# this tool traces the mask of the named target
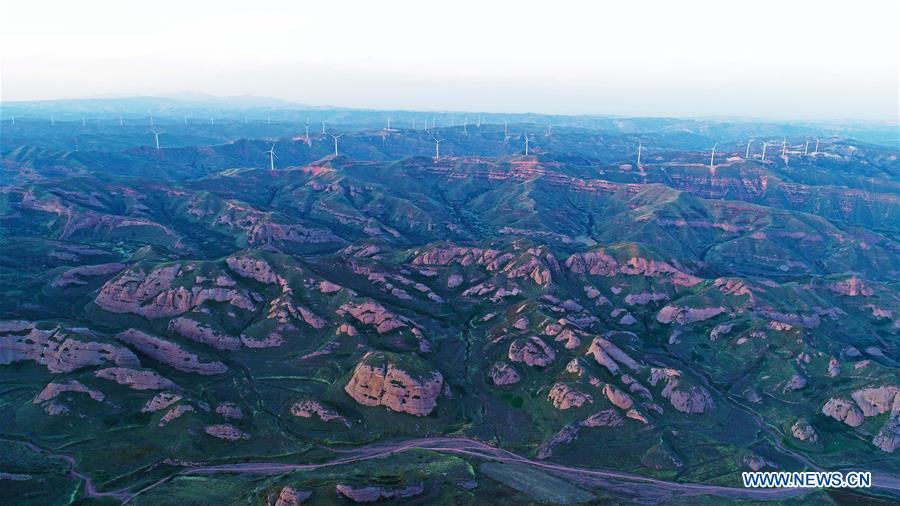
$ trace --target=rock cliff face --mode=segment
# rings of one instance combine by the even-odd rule
[[[74,392],[87,394],[90,398],[96,401],[101,402],[105,399],[105,395],[99,391],[90,389],[77,380],[71,380],[64,383],[50,383],[34,398],[33,403],[38,404],[54,398],[61,394],[69,392]]]
[[[795,422],[791,428],[791,434],[796,438],[802,441],[818,442],[818,434],[814,428],[807,420],[800,418]]]
[[[556,383],[549,391],[548,398],[556,409],[563,410],[580,407],[587,403],[593,402],[592,396],[579,391],[563,383]]]
[[[102,369],[96,372],[95,376],[99,378],[110,380],[137,390],[156,390],[177,389],[176,385],[168,379],[164,378],[154,371],[144,370],[136,370],[119,367]]]
[[[88,283],[81,278],[86,278],[103,276],[107,276],[118,273],[126,267],[123,263],[110,263],[103,264],[80,266],[70,269],[65,272],[52,282],[50,286],[54,288],[67,288],[65,287],[84,285]]]
[[[132,268],[104,285],[95,299],[95,303],[104,310],[115,313],[133,313],[152,319],[182,314],[202,304],[206,301],[227,302],[235,307],[249,311],[255,310],[255,306],[247,295],[232,288],[194,286],[190,289],[181,286],[173,287],[172,283],[182,272],[182,267],[177,264],[157,268],[148,273],[139,267]]]
[[[508,355],[509,360],[516,362],[521,362],[531,366],[543,367],[548,365],[555,360],[556,352],[537,336],[533,336],[527,339],[517,339],[510,344]]]
[[[609,277],[621,274],[631,276],[664,277],[670,280],[674,284],[680,286],[693,286],[700,283],[702,279],[682,271],[665,262],[647,259],[642,257],[631,257],[620,263],[612,256],[602,250],[574,254],[566,260],[564,265],[573,273]]]
[[[31,322],[20,322],[11,333],[0,337],[0,365],[29,360],[44,366],[52,373],[68,373],[84,367],[103,365],[108,362],[123,367],[141,367],[138,359],[128,348],[102,343],[85,341],[71,337],[69,332],[59,328],[48,330],[39,329]]]
[[[681,307],[674,305],[667,305],[660,310],[656,318],[660,323],[668,324],[674,322],[683,325],[706,320],[719,315],[725,312],[726,308],[720,306],[718,307],[695,308],[691,307]]]
[[[696,385],[685,388],[682,384],[681,372],[673,369],[652,368],[649,381],[652,386],[656,386],[662,379],[666,383],[660,395],[668,399],[673,407],[679,411],[690,414],[697,413],[703,413],[716,407],[711,395],[704,387]]]
[[[368,406],[384,406],[393,411],[411,414],[417,416],[427,416],[434,408],[443,385],[443,376],[438,372],[433,370],[415,375],[399,367],[388,354],[376,352],[370,352],[358,363],[349,382],[344,389],[356,402]]]
[[[341,306],[337,312],[342,315],[348,313],[361,323],[373,326],[379,334],[383,334],[399,328],[407,327],[407,325],[395,314],[385,309],[382,305],[372,301],[365,301],[358,303],[346,303]]]
[[[250,438],[250,435],[231,425],[225,424],[216,424],[205,427],[205,432],[209,435],[216,438],[228,441],[232,441],[245,440]]]
[[[387,488],[376,486],[355,487],[350,485],[340,484],[336,485],[336,491],[340,494],[350,499],[355,502],[362,503],[374,502],[384,499],[403,499],[413,497],[420,494],[424,491],[424,485],[416,483],[400,488]]]
[[[196,354],[191,354],[176,344],[151,335],[135,329],[130,329],[115,336],[120,340],[133,346],[142,353],[157,361],[183,372],[207,375],[221,374],[227,372],[227,368],[222,362],[201,362]]]
[[[498,362],[493,365],[490,370],[490,376],[494,384],[498,386],[512,385],[520,381],[520,375],[509,364]]]
[[[182,317],[178,317],[171,320],[168,325],[168,329],[189,339],[195,342],[207,345],[220,350],[229,350],[231,351],[239,349],[241,345],[241,340],[237,337],[220,334],[210,327],[190,318]]]
[[[286,486],[282,488],[274,502],[269,502],[270,506],[299,506],[312,496],[312,492],[299,490],[292,487]]]
[[[291,414],[298,417],[305,418],[310,418],[314,415],[324,422],[337,421],[349,428],[351,425],[348,419],[334,411],[324,407],[320,402],[313,400],[297,401],[291,408]]]

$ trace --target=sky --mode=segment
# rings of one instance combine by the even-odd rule
[[[711,117],[737,116],[778,119],[858,119],[898,121],[900,99],[900,2],[888,0],[571,1],[471,1],[242,1],[0,0],[0,101],[109,96],[154,95],[188,91],[218,95],[258,95],[317,105],[394,109]]]

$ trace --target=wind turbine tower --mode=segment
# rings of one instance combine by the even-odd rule
[[[717,143],[713,146],[711,153],[710,166],[712,169],[714,166],[714,159],[716,151]]]
[[[161,132],[156,130],[152,130],[152,134],[153,133],[155,137],[155,141],[156,149],[158,150],[160,149],[159,138],[160,133],[163,133]]]
[[[435,158],[436,160],[440,159],[440,151],[439,146],[442,141],[442,140],[437,139],[436,137],[432,137],[435,142]]]
[[[808,154],[809,140],[807,137],[806,140],[804,150],[804,156],[807,156]]]
[[[338,156],[338,139],[344,135],[342,134],[335,135],[330,133],[327,135],[329,135],[333,138],[334,142],[334,156]]]
[[[274,149],[276,144],[274,142],[268,152],[270,156],[270,170],[274,171],[275,170],[274,159],[278,157],[275,154]]]
[[[637,153],[637,160],[636,164],[639,169],[641,166],[642,143],[639,140],[639,145]]]
[[[55,120],[53,115],[51,115],[51,125],[55,125]]]
[[[528,156],[529,154],[529,138],[527,133],[526,132],[525,139],[525,156]]]
[[[782,157],[786,157],[786,149],[787,145],[786,138],[784,138],[782,146]]]
[[[751,143],[752,143],[752,139],[750,140],[748,140],[745,153],[745,160],[748,159],[749,159]]]
[[[816,138],[816,140],[815,149],[813,154],[818,154],[819,152],[819,138]]]
[[[763,144],[761,159],[761,161],[765,162],[766,150],[768,142],[769,141],[764,141]]]

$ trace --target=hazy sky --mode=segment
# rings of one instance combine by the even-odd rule
[[[220,95],[247,94],[276,97],[315,105],[440,110],[644,115],[743,116],[778,118],[829,118],[898,119],[900,2],[890,0],[546,1],[264,1],[0,0],[0,97],[3,101],[112,95],[157,94],[189,90]]]

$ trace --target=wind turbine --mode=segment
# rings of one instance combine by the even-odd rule
[[[768,142],[769,141],[764,141],[763,144],[762,152],[761,161],[765,162],[766,150]]]
[[[415,130],[416,128],[416,119],[414,119],[416,118],[412,119],[412,129]]]
[[[390,131],[391,129],[391,119],[389,116],[387,119],[387,123],[386,130]]]
[[[322,128],[322,133],[325,134],[326,132],[325,126],[325,122],[323,121],[321,122]]]
[[[154,118],[151,112],[150,117],[150,125],[153,126],[154,126]]]
[[[187,116],[185,115],[183,115],[183,124],[186,125],[187,125]]]
[[[12,125],[15,125],[15,115],[13,115],[12,118]]]
[[[504,134],[505,136],[508,135],[508,121],[504,121]]]
[[[338,156],[338,139],[344,135],[342,134],[335,135],[330,133],[327,135],[329,135],[333,138],[334,142],[334,156]]]
[[[214,118],[212,117],[210,117],[210,125],[214,125]]]
[[[525,135],[525,156],[528,156],[529,154],[529,138],[527,132]]]
[[[712,169],[714,166],[714,159],[716,151],[717,143],[713,146],[711,153],[710,166]]]
[[[270,170],[274,171],[275,169],[274,163],[274,159],[278,157],[275,154],[274,150],[276,143],[273,143],[271,147],[267,152],[268,152],[270,156]]]
[[[548,124],[547,131],[547,132],[546,136],[549,137],[551,136],[552,130],[552,125]]]
[[[123,126],[124,126],[123,121],[123,119],[121,115],[119,118],[119,123],[120,127]]]
[[[804,156],[807,156],[808,154],[809,140],[807,137],[806,140],[804,150]]]
[[[787,145],[786,138],[784,138],[782,146],[782,157],[786,157],[786,149]]]
[[[464,120],[463,129],[463,133],[466,134],[467,134],[467,117],[465,117]]]
[[[310,138],[309,131],[310,125],[308,119],[307,120],[305,124],[306,140],[309,145],[310,142]]]
[[[639,169],[641,167],[641,164],[642,143],[640,140],[639,143],[637,154],[637,160],[636,164]]]
[[[159,150],[160,148],[159,140],[159,136],[162,132],[155,130],[150,131],[154,134],[155,138],[156,149]]]
[[[750,149],[752,141],[752,139],[750,140],[748,140],[745,155],[745,160],[748,159],[749,159]]]
[[[86,121],[84,115],[82,118],[82,127],[85,127],[86,125]]]
[[[51,125],[55,125],[55,120],[53,115],[51,115]]]
[[[440,151],[439,146],[442,141],[442,140],[437,139],[436,137],[432,137],[432,138],[435,142],[435,158],[436,160],[440,158]]]
[[[816,142],[815,147],[814,154],[818,154],[819,152],[819,138],[816,138]]]

